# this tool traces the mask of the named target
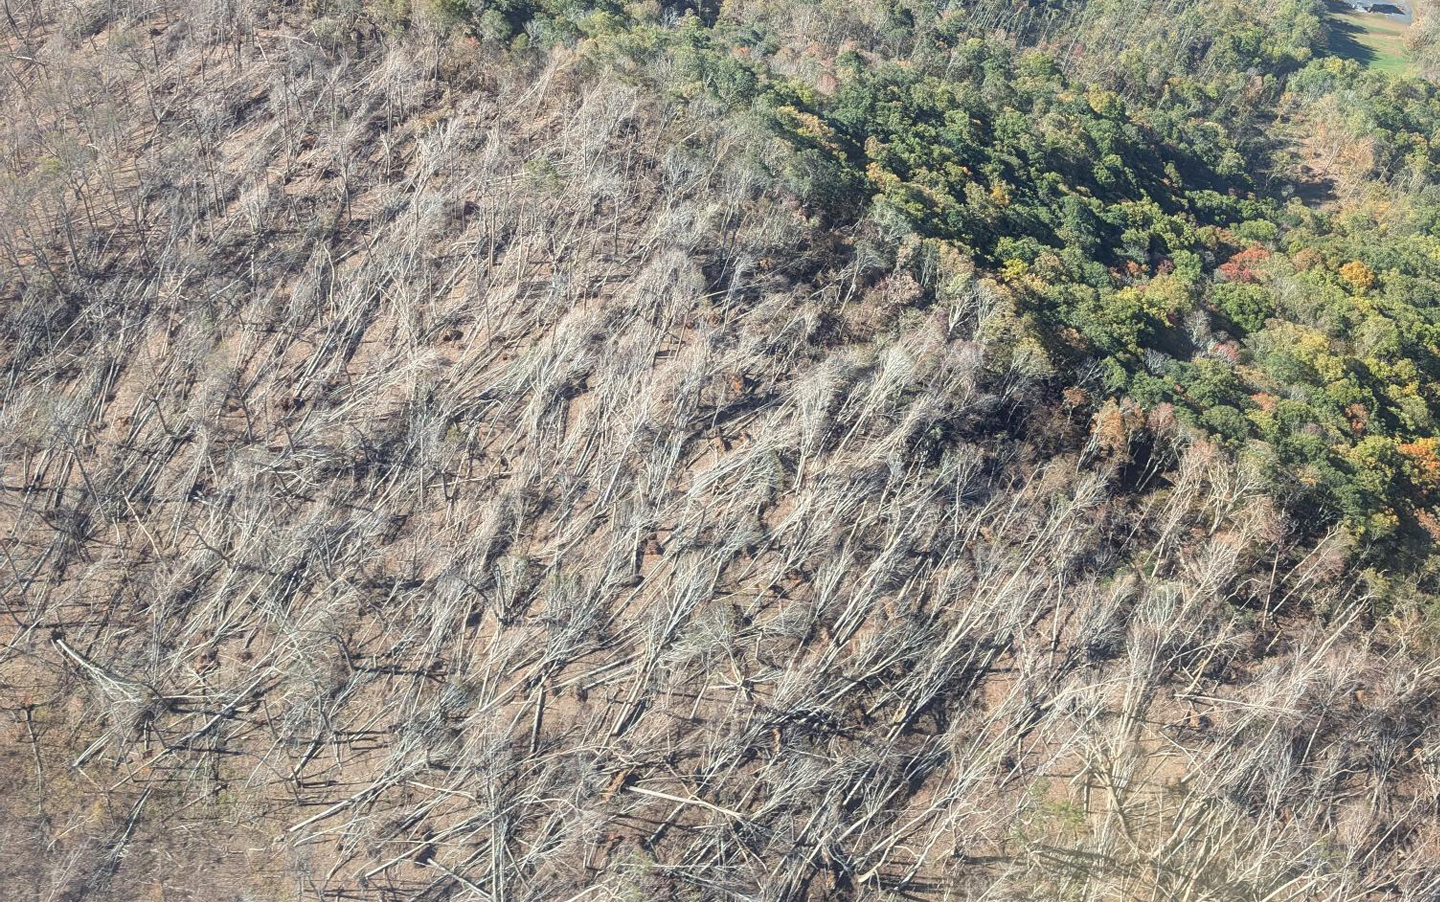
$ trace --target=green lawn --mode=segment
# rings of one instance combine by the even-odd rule
[[[1337,55],[1356,60],[1367,66],[1396,74],[1405,74],[1411,71],[1411,64],[1405,49],[1404,38],[1407,26],[1380,15],[1357,13],[1340,3],[1331,0],[1327,4],[1330,19],[1329,26],[1331,31],[1330,50]]]

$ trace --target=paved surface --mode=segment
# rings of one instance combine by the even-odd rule
[[[1383,0],[1372,5],[1368,10],[1358,3],[1354,4],[1346,3],[1351,9],[1357,12],[1379,15],[1401,24],[1408,25],[1413,22],[1413,13],[1409,0]]]

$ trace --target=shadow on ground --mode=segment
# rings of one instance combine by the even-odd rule
[[[1377,55],[1372,49],[1360,43],[1357,37],[1364,33],[1363,29],[1348,21],[1332,17],[1327,23],[1329,53],[1348,59],[1352,59],[1364,65],[1370,65],[1376,61]],[[1333,0],[1327,0],[1326,5],[1330,12],[1340,14],[1351,12],[1351,8],[1347,4]]]

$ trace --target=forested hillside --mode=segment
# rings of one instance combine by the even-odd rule
[[[1425,8],[1413,30],[1409,75],[1341,57],[1322,1],[1164,0],[638,0],[11,0],[0,9],[0,715],[0,898],[54,902],[757,900],[1432,900],[1440,890],[1440,106]]]

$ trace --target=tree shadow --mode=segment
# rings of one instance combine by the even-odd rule
[[[1327,23],[1327,47],[1330,53],[1343,58],[1350,59],[1367,66],[1375,62],[1377,58],[1375,51],[1359,42],[1358,36],[1364,33],[1363,29],[1351,22],[1333,16]],[[1339,15],[1354,12],[1349,5],[1338,0],[1326,0],[1327,11]]]
[[[1292,182],[1293,195],[1308,207],[1315,207],[1334,202],[1337,198],[1335,180],[1329,176],[1314,172],[1308,165],[1303,168],[1304,177]]]

